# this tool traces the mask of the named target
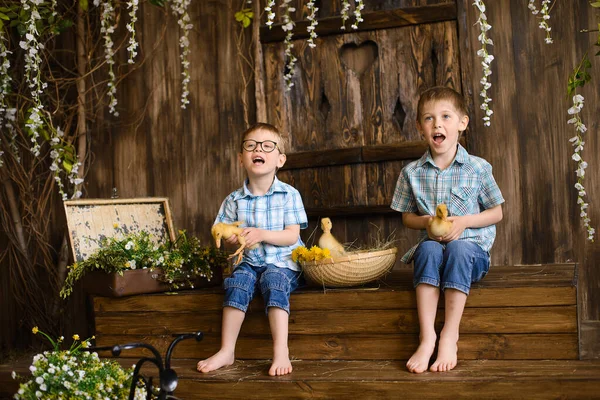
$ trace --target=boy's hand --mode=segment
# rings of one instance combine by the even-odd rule
[[[264,241],[264,230],[258,228],[248,227],[244,228],[241,234],[244,238],[246,242],[246,247],[248,248],[256,244]]]
[[[225,238],[225,242],[228,244],[233,245],[238,245],[239,243],[237,235],[233,235],[226,239]]]
[[[444,242],[449,242],[458,239],[460,236],[468,226],[468,220],[467,216],[454,216],[448,217],[448,221],[452,222],[452,226],[449,232],[445,236],[440,239]]]

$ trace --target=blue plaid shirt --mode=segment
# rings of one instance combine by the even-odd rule
[[[284,230],[287,225],[299,225],[302,230],[308,226],[307,217],[300,194],[294,187],[279,181],[276,176],[267,194],[260,196],[255,196],[248,189],[246,180],[243,186],[229,195],[223,202],[216,218],[215,224],[220,222],[231,223],[235,221],[244,221],[243,227],[254,227],[267,230],[279,231]],[[243,261],[255,266],[263,266],[267,264],[272,264],[282,268],[288,268],[295,271],[300,271],[298,264],[292,261],[291,254],[294,248],[304,245],[299,235],[297,242],[290,246],[279,246],[263,243],[255,249],[246,249]]]
[[[504,199],[497,184],[493,178],[491,165],[485,159],[470,155],[459,143],[457,153],[455,158],[448,168],[441,170],[435,165],[429,150],[418,160],[412,162],[404,167],[398,179],[391,206],[396,211],[434,216],[437,204],[444,203],[448,205],[449,216],[459,216],[475,214],[503,203]],[[495,239],[496,233],[495,224],[482,228],[467,228],[458,239],[473,242],[477,244],[485,251],[489,253]],[[421,230],[418,243],[409,250],[400,260],[406,263],[410,263],[419,244],[428,237],[426,230]]]

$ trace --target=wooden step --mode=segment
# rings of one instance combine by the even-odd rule
[[[292,374],[281,377],[270,377],[267,373],[270,363],[266,361],[235,362],[232,366],[206,374],[201,374],[195,371],[196,360],[178,360],[175,368],[180,379],[179,385],[174,394],[183,399],[379,399],[542,399],[600,399],[600,361],[557,361],[553,360],[539,361],[501,361],[495,360],[461,361],[455,370],[445,373],[426,373],[417,375],[407,372],[404,366],[405,362],[387,361],[293,361],[294,370]]]
[[[600,361],[554,360],[530,361],[510,361],[486,360],[460,361],[455,369],[446,373],[436,373],[410,374],[404,367],[405,361],[315,361],[293,360],[294,372],[284,377],[268,377],[269,361],[237,361],[231,366],[206,374],[195,372],[196,359],[178,359],[173,364],[173,369],[178,373],[179,383],[174,393],[179,398],[188,400],[201,399],[358,399],[447,399],[451,398],[464,399],[600,399]],[[10,399],[18,388],[18,384],[10,378],[11,371],[15,370],[23,376],[29,376],[28,363],[21,362],[13,365],[0,365],[0,399]],[[145,366],[142,373],[146,376],[156,376],[156,368]],[[132,359],[118,359],[124,367],[131,367]]]
[[[574,359],[578,357],[575,269],[573,264],[493,267],[487,277],[472,288],[461,325],[460,358],[465,360],[486,359],[511,360],[553,359]],[[411,269],[398,269],[375,285],[359,288],[327,290],[320,288],[305,288],[291,294],[290,343],[291,356],[304,360],[400,360],[409,358],[418,343],[418,323]],[[174,358],[205,358],[219,349],[223,292],[217,289],[179,292],[175,294],[156,294],[117,298],[94,298],[97,345],[102,346],[139,341],[151,343],[161,352],[165,351],[174,334],[200,330],[206,334],[202,343],[182,342],[175,351]],[[260,296],[251,303],[236,349],[239,359],[265,359],[271,356],[271,337]],[[438,329],[443,321],[443,309],[438,315]],[[133,353],[132,358],[142,353]]]

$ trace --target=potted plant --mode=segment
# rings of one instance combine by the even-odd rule
[[[198,238],[187,235],[185,231],[179,231],[179,236],[173,241],[157,244],[152,240],[152,236],[147,231],[121,236],[100,238],[98,250],[87,258],[68,267],[69,272],[60,293],[64,299],[70,295],[76,283],[84,277],[84,287],[89,293],[107,296],[120,296],[156,292],[201,286],[219,285],[222,278],[221,270],[228,265],[226,254],[213,246],[203,246]]]
[[[124,369],[119,363],[113,360],[101,360],[97,353],[84,350],[90,346],[90,339],[81,340],[78,335],[73,335],[73,342],[68,350],[61,350],[60,347],[64,340],[63,336],[55,340],[35,327],[31,330],[35,334],[41,333],[53,346],[53,351],[45,351],[33,357],[33,361],[30,367],[31,377],[28,381],[21,383],[19,389],[14,398],[18,400],[41,399],[71,399],[75,398],[112,399],[125,399],[129,397],[133,372],[133,368]],[[135,399],[146,399],[147,394],[144,387],[137,387],[135,393]],[[28,379],[18,375],[13,371],[12,375],[14,379]]]

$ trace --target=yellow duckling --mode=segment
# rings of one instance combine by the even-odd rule
[[[235,264],[239,264],[242,260],[243,256],[243,252],[246,246],[245,238],[241,234],[244,229],[239,226],[244,223],[241,221],[237,221],[230,224],[221,222],[213,225],[211,229],[211,233],[215,241],[216,247],[220,249],[221,243],[221,239],[228,239],[232,236],[237,236],[238,242],[240,245],[236,252],[229,256],[228,258],[234,258],[236,255],[237,257]],[[250,247],[250,249],[255,249],[260,245],[257,243]]]
[[[329,249],[332,256],[335,257],[341,256],[347,254],[342,244],[340,244],[336,238],[331,234],[332,223],[329,218],[321,218],[321,228],[323,231],[323,233],[319,239],[318,244],[320,248],[325,249],[325,248]]]
[[[436,207],[436,214],[429,222],[430,231],[434,236],[438,237],[442,237],[447,234],[450,230],[452,226],[452,222],[447,220],[448,214],[448,210],[446,204],[442,203]]]

